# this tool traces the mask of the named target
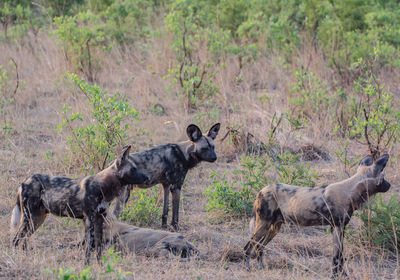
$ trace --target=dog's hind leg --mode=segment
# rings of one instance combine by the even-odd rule
[[[132,188],[133,188],[132,185],[128,185],[124,187],[124,189],[121,194],[117,197],[114,208],[113,213],[116,218],[118,218],[123,210],[124,210],[127,202],[128,202]]]
[[[103,227],[104,219],[102,214],[97,214],[94,219],[94,236],[95,246],[97,255],[97,261],[100,262],[101,260],[102,251],[103,243]]]
[[[246,245],[244,248],[245,254],[245,263],[248,270],[250,270],[250,257],[253,250],[254,248],[255,254],[259,253],[256,249],[258,244],[263,244],[260,242],[262,242],[268,233],[268,230],[270,226],[270,223],[265,220],[261,219],[260,218],[257,213],[255,231],[252,236],[250,240]]]
[[[24,206],[23,209],[22,218],[20,224],[13,240],[13,243],[16,248],[19,244],[22,239],[23,241],[23,248],[25,251],[27,245],[26,240],[41,226],[45,219],[47,215],[43,208],[35,209],[30,208],[32,207]]]
[[[257,256],[257,260],[259,268],[264,268],[265,266],[263,260],[263,251],[266,245],[276,236],[280,229],[283,222],[284,221],[279,221],[272,225],[271,225],[264,239],[260,242],[256,244],[255,251]]]
[[[343,252],[344,227],[345,226],[338,225],[340,226],[336,226],[332,227],[333,241],[333,273],[332,277],[333,279],[337,279],[343,272],[343,265],[344,261]]]
[[[85,233],[87,234],[86,239],[85,261],[85,265],[89,265],[91,252],[92,252],[95,246],[94,235],[94,216],[92,215],[87,217],[85,227]]]

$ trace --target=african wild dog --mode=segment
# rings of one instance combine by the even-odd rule
[[[109,204],[115,197],[119,195],[124,186],[128,184],[140,184],[147,180],[147,176],[138,171],[135,165],[131,161],[127,160],[131,146],[125,146],[116,160],[109,167],[94,175],[78,179],[74,179],[62,177],[53,177],[41,174],[37,174],[33,175],[23,182],[18,189],[17,202],[13,210],[11,221],[11,228],[17,230],[13,242],[16,248],[22,239],[24,248],[26,248],[26,239],[37,230],[44,221],[48,213],[60,216],[77,218],[86,220],[85,232],[87,244],[86,253],[86,262],[88,262],[92,250],[97,247],[97,258],[99,259],[101,255],[102,245],[103,219]]]
[[[169,191],[172,195],[172,208],[173,212],[171,225],[176,231],[179,228],[178,221],[180,194],[183,183],[188,170],[194,167],[202,161],[212,162],[216,161],[217,156],[214,150],[214,140],[219,132],[220,124],[218,123],[211,127],[207,135],[202,135],[201,131],[196,125],[192,124],[187,127],[187,134],[190,140],[175,144],[168,144],[159,146],[147,151],[136,153],[129,156],[129,160],[137,166],[140,171],[149,177],[149,180],[142,184],[136,186],[140,188],[148,188],[158,184],[162,184],[164,192],[164,204],[162,218],[162,225],[165,229],[167,225],[169,197]],[[120,196],[115,207],[114,213],[116,217],[119,217],[120,213],[129,197],[131,187],[127,187],[126,192]]]
[[[253,213],[250,223],[250,229],[253,233],[251,238],[244,248],[246,257],[246,266],[250,269],[249,259],[253,249],[260,267],[264,267],[262,256],[264,247],[276,236],[283,222],[291,222],[299,226],[330,225],[332,229],[334,245],[333,270],[333,277],[336,278],[343,270],[343,247],[344,229],[354,212],[371,196],[379,192],[389,191],[390,185],[383,177],[382,172],[388,161],[389,157],[387,154],[379,157],[374,163],[372,157],[368,156],[362,159],[355,175],[343,181],[331,184],[327,186],[315,188],[300,187],[283,184],[264,187],[259,193],[254,204]]]
[[[189,258],[194,255],[198,255],[198,250],[180,234],[166,231],[156,230],[145,228],[141,228],[118,222],[112,215],[108,215],[104,224],[104,236],[105,244],[113,245],[116,249],[125,253],[133,252],[138,255],[140,254],[149,255],[156,257],[160,256],[169,257],[170,253],[171,253],[182,258]]]

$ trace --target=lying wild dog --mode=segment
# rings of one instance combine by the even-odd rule
[[[137,166],[137,168],[150,179],[144,183],[136,186],[140,188],[148,188],[158,184],[162,184],[164,192],[164,204],[162,218],[162,225],[165,229],[167,225],[169,197],[169,191],[172,195],[172,208],[173,212],[171,225],[178,231],[178,222],[180,195],[181,189],[188,170],[194,167],[202,161],[212,162],[216,161],[217,156],[214,150],[214,140],[219,132],[220,124],[218,123],[211,127],[207,135],[202,135],[201,131],[196,125],[192,124],[187,127],[187,134],[190,140],[175,144],[168,144],[159,146],[147,151],[136,153],[129,156],[129,160]],[[129,198],[131,187],[127,187],[127,191],[120,196],[115,207],[114,214],[117,218]]]
[[[153,257],[161,256],[168,257],[171,253],[182,258],[187,258],[198,254],[198,250],[181,235],[181,234],[164,231],[137,227],[119,222],[109,214],[104,225],[104,239],[106,244],[114,245],[117,250],[126,253],[133,252],[138,255],[141,254],[155,256]]]
[[[33,175],[23,182],[18,189],[17,202],[13,210],[11,221],[11,227],[17,231],[13,240],[14,245],[16,248],[22,239],[24,241],[23,246],[25,250],[26,246],[26,239],[36,231],[44,221],[48,213],[59,216],[83,219],[87,219],[85,229],[87,245],[86,252],[86,261],[88,263],[91,251],[95,248],[97,249],[97,259],[101,257],[103,226],[104,216],[110,202],[119,195],[124,186],[128,184],[140,184],[147,180],[147,176],[138,171],[133,162],[127,160],[131,146],[125,146],[116,160],[109,167],[94,175],[78,179],[74,179],[62,177],[53,177],[41,174],[37,174]]]
[[[277,184],[263,188],[259,193],[254,204],[253,213],[250,223],[250,228],[253,233],[251,238],[244,248],[246,257],[246,266],[250,269],[249,260],[253,250],[257,258],[260,267],[264,267],[262,256],[264,247],[276,236],[283,222],[291,222],[299,226],[330,225],[332,229],[334,245],[333,270],[334,279],[343,271],[343,248],[344,228],[348,223],[354,211],[358,209],[369,197],[379,192],[389,191],[390,185],[384,178],[382,172],[390,158],[387,154],[379,157],[374,163],[372,157],[368,156],[361,160],[355,175],[343,181],[331,184],[327,186],[315,188],[300,187],[283,184]]]

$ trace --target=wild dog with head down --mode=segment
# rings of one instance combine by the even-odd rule
[[[26,248],[26,239],[36,231],[44,221],[46,217],[49,213],[59,216],[86,219],[85,235],[87,247],[86,250],[86,262],[88,262],[90,257],[91,251],[96,248],[97,252],[97,258],[99,259],[101,255],[104,216],[110,202],[119,195],[124,186],[128,184],[140,184],[149,179],[145,175],[138,171],[134,163],[128,160],[128,157],[131,146],[125,146],[116,161],[107,168],[97,174],[78,179],[74,179],[62,177],[53,177],[42,174],[37,174],[33,175],[23,182],[18,189],[17,202],[13,210],[11,221],[11,228],[17,230],[13,242],[16,248],[22,239],[24,248]]]
[[[129,156],[129,161],[136,165],[138,169],[150,179],[142,184],[138,184],[137,187],[142,188],[148,188],[158,184],[162,184],[164,192],[164,204],[162,218],[162,225],[165,229],[167,225],[169,197],[169,191],[172,195],[172,210],[173,212],[171,225],[176,230],[179,228],[178,223],[179,205],[181,189],[188,170],[193,168],[203,161],[210,162],[216,161],[217,157],[214,148],[214,140],[219,132],[220,124],[218,123],[211,127],[207,135],[203,135],[199,127],[193,124],[187,126],[187,134],[190,140],[175,144],[168,144],[159,146],[150,150],[133,154]],[[126,192],[119,197],[113,214],[118,217],[129,197],[131,187],[127,187]]]
[[[354,211],[358,209],[371,196],[379,192],[389,191],[390,185],[384,178],[382,173],[390,157],[386,154],[380,157],[374,162],[371,156],[364,157],[359,164],[356,174],[346,180],[328,185],[323,187],[311,188],[279,184],[268,186],[260,191],[254,204],[253,213],[250,223],[250,228],[253,233],[251,238],[244,248],[246,259],[246,265],[250,269],[249,259],[254,249],[259,266],[264,267],[262,256],[264,247],[274,238],[283,223],[290,222],[300,226],[329,225],[332,229],[334,245],[333,252],[333,277],[336,278],[343,270],[343,248],[344,228],[348,223]]]
[[[189,258],[194,255],[198,255],[198,250],[180,234],[166,231],[149,229],[147,228],[141,228],[119,222],[109,214],[104,225],[104,236],[105,244],[109,244],[115,246],[116,249],[125,253],[131,253],[133,252],[138,255],[142,254],[145,255],[169,257],[171,253],[182,258]]]

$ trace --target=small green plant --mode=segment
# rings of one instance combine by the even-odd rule
[[[91,266],[88,266],[79,273],[75,273],[75,269],[73,268],[64,269],[62,268],[50,270],[48,268],[46,271],[51,274],[55,276],[55,279],[60,280],[90,280],[99,279],[112,279],[125,280],[127,275],[132,274],[132,272],[126,271],[122,271],[122,269],[117,267],[121,262],[122,259],[119,252],[114,251],[111,247],[107,252],[107,254],[102,256],[104,265],[102,268],[105,270],[100,272],[100,277],[94,277]]]
[[[158,204],[158,193],[156,188],[153,188],[145,190],[131,190],[131,197],[121,215],[121,219],[130,223],[137,226],[151,226],[158,223],[161,215],[161,210]]]
[[[311,187],[315,185],[314,180],[320,177],[312,169],[311,171],[309,165],[305,166],[298,162],[299,155],[293,155],[288,153],[279,155],[276,162],[268,155],[257,157],[248,156],[241,158],[241,167],[232,172],[237,176],[233,178],[228,178],[226,173],[220,174],[212,170],[211,177],[213,180],[212,184],[204,191],[204,195],[208,198],[208,202],[206,206],[206,210],[213,213],[219,213],[236,218],[242,217],[250,214],[257,194],[261,189],[274,182],[279,183],[283,183]],[[268,173],[272,168],[273,172]]]
[[[113,279],[124,280],[126,279],[126,275],[132,274],[132,272],[128,271],[124,271],[120,268],[117,269],[116,266],[120,263],[122,259],[119,252],[114,251],[114,249],[110,248],[107,253],[107,255],[103,255],[103,261],[105,265],[105,271],[101,273],[100,274],[101,278],[108,279]]]
[[[74,268],[62,269],[64,268],[59,268],[59,270],[47,270],[50,274],[54,275],[57,280],[90,280],[95,279],[92,274],[90,265],[85,268],[79,274],[75,274],[75,270]]]
[[[364,224],[359,234],[365,242],[370,245],[380,246],[398,254],[400,247],[400,208],[398,195],[393,194],[387,202],[384,201],[381,195],[377,195],[376,199],[370,202],[358,215]]]
[[[72,107],[66,106],[63,107],[64,118],[62,122],[59,126],[59,130],[66,129],[69,134],[68,138],[68,142],[75,159],[86,172],[104,169],[108,161],[116,156],[115,152],[118,146],[122,146],[124,141],[127,137],[127,132],[130,128],[127,122],[129,120],[138,120],[138,113],[122,96],[118,95],[110,96],[97,85],[90,85],[74,74],[67,74],[68,77],[87,99],[88,106],[88,111],[79,113],[70,113]]]
[[[245,216],[250,214],[252,209],[255,197],[259,190],[260,190],[270,182],[266,172],[271,165],[267,162],[265,158],[259,157],[243,157],[241,161],[241,168],[234,170],[234,173],[241,179],[236,181],[228,180],[225,172],[222,176],[213,170],[210,177],[213,178],[212,185],[207,188],[204,192],[208,199],[206,210],[210,212],[221,212],[225,215],[238,218]]]
[[[291,105],[291,115],[307,123],[317,121],[328,121],[328,116],[332,115],[332,107],[334,99],[331,97],[330,90],[327,84],[323,83],[314,73],[308,72],[304,69],[295,72],[296,82],[292,85],[289,97],[289,101]]]
[[[279,178],[276,182],[288,184],[293,185],[300,186],[315,187],[315,180],[319,178],[319,175],[310,169],[310,164],[305,164],[307,165],[302,164],[298,161],[300,154],[295,155],[291,153],[284,153],[277,156],[278,160],[274,165],[277,174]]]
[[[340,161],[343,167],[343,170],[348,177],[350,177],[350,169],[357,165],[360,159],[360,157],[358,157],[350,158],[349,152],[349,148],[350,142],[347,140],[341,140],[340,138],[339,143],[340,143],[339,147],[335,152],[335,154]]]
[[[219,213],[221,212],[225,215],[238,218],[245,216],[250,214],[252,208],[254,195],[255,190],[251,189],[250,185],[242,185],[241,188],[236,187],[234,182],[229,182],[226,176],[226,172],[222,175],[219,174],[212,170],[211,178],[213,178],[212,185],[207,188],[203,193],[208,199],[208,203],[205,209],[210,212]]]

